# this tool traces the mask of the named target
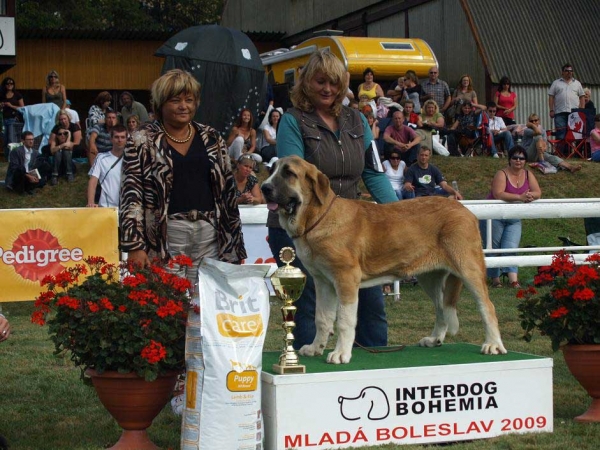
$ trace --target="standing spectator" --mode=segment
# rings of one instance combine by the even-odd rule
[[[388,159],[383,162],[384,172],[396,194],[398,200],[410,199],[415,197],[414,191],[408,191],[404,189],[404,180],[407,167],[405,162],[401,160],[400,153],[397,151],[393,150]]]
[[[595,119],[595,128],[591,131],[590,135],[591,157],[591,161],[600,162],[600,114],[596,114]]]
[[[217,131],[212,128],[192,121],[200,102],[200,85],[192,75],[179,69],[172,69],[153,82],[151,89],[152,106],[158,122],[144,124],[135,139],[129,139],[124,152],[121,196],[120,200],[121,248],[128,253],[128,259],[135,264],[147,266],[155,255],[162,260],[184,254],[192,259],[192,266],[180,268],[179,274],[186,277],[194,286],[197,282],[199,264],[202,258],[209,257],[232,263],[239,263],[246,258],[240,219],[235,196],[235,184],[225,143]]]
[[[497,91],[494,96],[494,101],[497,106],[497,116],[502,119],[506,125],[515,125],[515,112],[518,102],[516,93],[511,91],[511,81],[507,76],[503,76],[500,81]]]
[[[87,199],[87,207],[119,207],[119,202],[122,167],[122,158],[127,138],[127,131],[123,125],[117,124],[111,130],[111,134],[112,148],[110,152],[100,154],[95,160],[88,174],[90,177],[88,184]],[[100,197],[96,199],[96,192],[98,184],[101,189]]]
[[[407,97],[406,91],[404,86],[405,76],[400,76],[397,80],[391,83],[386,94],[389,98],[391,102],[402,103],[400,102],[404,101]]]
[[[507,202],[519,202],[528,203],[541,198],[541,190],[535,176],[525,168],[526,150],[517,144],[508,153],[508,168],[497,171],[492,181],[491,190],[486,199],[495,199]],[[521,221],[517,219],[493,219],[492,224],[492,248],[518,248],[521,236]],[[508,279],[510,287],[521,288],[518,278],[518,270],[516,266],[502,269],[508,273]],[[500,276],[501,268],[491,268],[487,270],[488,276],[492,278],[492,287],[501,288]],[[487,248],[486,237],[485,221],[481,221],[481,233],[484,243],[484,248]]]
[[[121,110],[121,116],[124,124],[127,124],[127,121],[130,116],[135,115],[138,117],[138,121],[140,121],[143,123],[147,122],[149,119],[148,113],[146,107],[142,103],[135,101],[132,94],[127,91],[123,91],[120,96],[120,102],[123,106]]]
[[[460,81],[455,90],[453,96],[453,100],[455,104],[459,104],[463,103],[470,102],[473,108],[484,110],[486,109],[484,105],[478,103],[477,93],[474,91],[473,84],[471,77],[467,73],[461,77]]]
[[[81,128],[80,118],[78,112],[71,108],[71,101],[67,99],[66,102],[66,109],[68,113],[69,113],[71,118],[71,122],[77,125]]]
[[[595,106],[592,100],[591,99],[591,89],[589,88],[584,88],[584,108],[586,109],[595,110]]]
[[[18,120],[18,108],[24,106],[24,101],[22,96],[16,89],[16,85],[14,79],[10,77],[5,77],[0,85],[0,106],[2,107],[3,115],[4,132],[3,135],[3,142],[5,150],[5,156],[8,156],[7,150],[8,144],[18,142],[18,137],[14,127]]]
[[[327,50],[319,50],[311,55],[292,92],[291,97],[294,106],[283,115],[278,132],[278,157],[296,155],[313,164],[329,178],[331,187],[336,194],[344,198],[357,199],[359,191],[361,177],[376,202],[383,203],[398,201],[396,196],[384,174],[365,166],[365,162],[372,159],[364,154],[371,151],[372,136],[366,120],[358,111],[342,105],[347,85],[344,66],[337,57]],[[383,295],[380,287],[375,287],[359,289],[356,335],[356,343],[369,347],[387,345],[387,323]],[[295,318],[296,323],[294,347],[298,348],[313,343],[316,335],[315,320],[315,282],[297,258],[293,263],[308,275],[305,288],[295,305],[299,308]],[[294,247],[293,241],[280,226],[278,214],[270,212],[267,222],[270,249],[278,264],[283,265],[278,254],[283,247]]]
[[[412,101],[414,106],[414,112],[420,115],[421,109],[421,99],[424,93],[415,72],[411,70],[408,70],[405,75],[404,85],[408,99]]]
[[[239,159],[242,154],[250,154],[257,163],[262,163],[262,157],[257,153],[256,136],[256,131],[253,127],[253,116],[250,110],[245,107],[240,113],[233,127],[227,140],[227,144],[230,156],[234,161]]]
[[[571,64],[567,63],[562,68],[562,76],[553,82],[548,92],[549,96],[548,102],[550,111],[550,117],[554,119],[555,135],[557,139],[563,139],[566,134],[568,121],[568,117],[572,110],[576,108],[584,108],[585,104],[585,95],[581,83],[573,77],[573,68]]]
[[[428,99],[433,99],[437,104],[443,115],[450,105],[452,100],[448,84],[444,81],[439,79],[439,69],[436,65],[429,69],[429,77],[427,81],[422,84],[422,90]]]
[[[105,116],[105,123],[100,124],[100,122],[91,128],[89,138],[89,147],[88,158],[91,166],[92,165],[96,156],[100,153],[108,152],[112,149],[112,145],[110,133],[112,128],[118,124],[117,114],[113,111],[108,111]]]
[[[34,142],[33,132],[26,131],[21,134],[22,145],[10,152],[9,158],[9,162],[6,176],[5,185],[8,190],[13,190],[18,193],[22,193],[33,194],[35,188],[40,188],[44,186],[47,175],[49,171],[49,165],[45,159],[33,148]]]
[[[383,137],[384,141],[400,153],[401,159],[409,165],[413,163],[416,159],[418,150],[420,145],[421,139],[413,129],[404,124],[405,118],[403,112],[397,110],[393,112],[392,119],[392,124],[385,128]],[[384,154],[388,154],[390,151],[384,151]],[[389,148],[387,145],[385,149]]]
[[[65,86],[60,83],[59,76],[55,70],[51,70],[46,77],[46,84],[42,90],[42,103],[53,103],[59,107],[59,109],[65,109],[67,105],[66,104],[67,97],[66,90]]]
[[[458,200],[463,200],[462,195],[447,183],[440,170],[435,166],[429,163],[431,155],[431,151],[428,147],[424,146],[419,149],[417,163],[409,167],[405,174],[404,191],[411,192],[417,197],[426,196],[451,196]]]
[[[107,112],[112,111],[110,104],[112,101],[112,97],[108,91],[103,91],[99,93],[94,101],[94,104],[90,108],[88,112],[88,124],[89,129],[87,130],[89,135],[89,130],[97,124],[105,124],[105,117]]]
[[[514,145],[512,135],[508,130],[502,118],[496,116],[497,110],[497,105],[493,102],[487,102],[487,111],[489,118],[489,130],[492,135],[492,139],[491,156],[498,159],[499,157],[495,143],[502,142],[503,144],[504,151],[508,152]]]

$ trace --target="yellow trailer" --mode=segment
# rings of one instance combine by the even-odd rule
[[[376,80],[392,80],[403,74],[408,70],[414,70],[419,78],[427,78],[429,67],[437,65],[437,60],[430,46],[423,39],[408,39],[377,37],[355,37],[329,35],[315,37],[307,40],[290,50],[280,49],[260,55],[271,84],[293,84],[297,78],[297,70],[304,65],[312,53],[318,49],[327,48],[339,58],[350,73],[352,81],[362,80],[364,71],[368,66],[374,71]]]

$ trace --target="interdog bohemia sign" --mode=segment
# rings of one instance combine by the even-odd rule
[[[48,275],[56,275],[65,268],[82,262],[83,258],[90,256],[102,256],[110,263],[117,264],[119,260],[117,228],[118,220],[116,208],[71,208],[69,209],[48,209],[0,210],[0,221],[3,225],[0,237],[0,278],[2,285],[0,292],[0,302],[33,300],[41,292],[41,281]]]
[[[448,361],[441,362],[434,349],[412,349],[406,351],[421,352],[425,360],[429,360],[430,366],[348,371],[279,376],[263,371],[263,395],[262,402],[266,437],[265,448],[269,450],[298,449],[333,449],[390,444],[423,444],[487,438],[510,433],[548,432],[553,430],[552,383],[552,359],[510,352],[499,359],[489,355],[472,364],[454,364]],[[449,344],[442,347],[455,354],[462,352],[479,354],[479,346],[467,344]]]

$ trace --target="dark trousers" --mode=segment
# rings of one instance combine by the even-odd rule
[[[376,286],[369,288],[359,289],[358,316],[355,341],[362,346],[369,347],[387,346],[387,337],[388,327],[385,309],[385,303],[381,287]],[[307,276],[306,284],[302,294],[295,304],[297,311],[295,318],[296,326],[294,333],[295,338],[294,348],[298,349],[313,342],[316,334],[315,318],[316,298],[314,280],[300,260],[297,258],[292,264],[302,270]],[[269,245],[279,267],[283,265],[279,257],[280,250],[284,247],[294,247],[292,240],[282,228],[268,228]]]

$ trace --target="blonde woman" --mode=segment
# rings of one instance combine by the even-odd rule
[[[427,142],[431,141],[432,147],[436,153],[447,157],[449,154],[448,150],[441,144],[439,139],[440,133],[445,127],[445,120],[443,114],[439,112],[439,107],[436,101],[432,99],[430,99],[425,102],[421,111],[421,118],[423,125],[423,132],[427,134]]]
[[[46,77],[46,84],[42,90],[42,103],[53,103],[61,109],[66,109],[67,105],[66,103],[67,99],[66,88],[60,82],[58,73],[54,70],[51,70]]]

